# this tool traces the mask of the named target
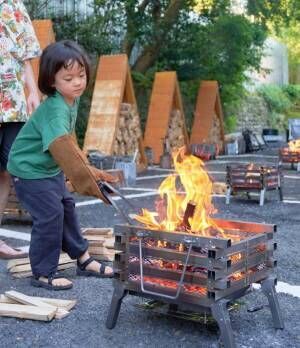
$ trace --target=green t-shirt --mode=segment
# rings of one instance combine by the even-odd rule
[[[65,101],[61,94],[56,91],[55,95],[49,97],[38,107],[29,120],[20,131],[13,144],[10,152],[7,169],[13,175],[25,179],[40,179],[54,176],[58,174],[61,170],[52,157],[48,149],[49,145],[57,138],[64,135],[73,133],[75,126],[77,115],[79,99],[76,100],[73,106],[69,106]]]

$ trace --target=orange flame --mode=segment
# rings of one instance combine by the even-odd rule
[[[151,212],[146,209],[142,209],[142,215],[135,216],[135,219],[151,228],[168,231],[175,231],[179,229],[183,222],[183,217],[186,209],[189,202],[193,202],[196,207],[193,216],[189,218],[190,230],[194,233],[198,233],[204,235],[209,234],[205,232],[209,227],[213,227],[219,231],[220,230],[209,216],[216,212],[211,200],[212,188],[212,183],[204,167],[204,163],[197,157],[190,155],[185,155],[185,148],[183,147],[175,152],[173,155],[174,166],[185,192],[178,192],[176,185],[177,175],[169,175],[161,184],[158,191],[162,199],[166,199],[167,207],[165,215],[159,223],[156,218],[159,214]]]

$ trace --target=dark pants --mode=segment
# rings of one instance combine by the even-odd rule
[[[56,176],[44,179],[36,179],[30,180],[13,177],[14,184],[17,196],[24,208],[31,214],[33,221],[29,254],[33,276],[43,276],[47,277],[53,275],[57,270],[60,252],[62,250],[68,254],[73,260],[78,258],[88,249],[88,242],[82,236],[75,210],[75,204],[74,200],[69,192],[66,188],[63,173],[61,173]]]
[[[5,123],[0,123],[0,170],[6,170],[8,160],[8,156],[12,145],[17,135],[23,126],[25,122],[9,122]]]

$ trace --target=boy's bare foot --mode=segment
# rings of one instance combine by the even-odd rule
[[[93,261],[89,264],[86,266],[86,270],[91,271],[98,272],[100,275],[100,263],[97,261],[95,260]],[[105,268],[104,274],[113,274],[113,269],[111,267],[107,266]]]
[[[73,283],[69,280],[63,277],[57,276],[59,275],[55,275],[52,277],[48,277],[50,278],[44,277],[38,277],[34,276],[31,280],[31,284],[36,287],[41,287],[50,290],[65,290],[69,289],[73,287]]]
[[[113,277],[114,273],[112,268],[101,263],[95,260],[89,255],[88,251],[87,251],[78,259],[77,264],[77,275],[86,276],[92,276],[102,278],[109,278]]]

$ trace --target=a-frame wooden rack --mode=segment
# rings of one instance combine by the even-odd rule
[[[101,56],[98,66],[87,129],[85,136],[83,149],[86,154],[92,151],[98,151],[105,155],[128,156],[134,155],[137,149],[138,153],[136,161],[138,170],[145,168],[147,164],[144,148],[140,123],[136,100],[127,55],[122,54],[120,55],[107,55]]]
[[[169,72],[160,72],[156,73],[151,96],[145,132],[144,139],[145,146],[151,148],[153,152],[153,163],[157,165],[160,161],[160,157],[163,153],[164,149],[164,143],[167,142],[171,151],[184,145],[188,146],[188,136],[186,128],[185,119],[179,85],[176,72],[174,70]]]
[[[223,114],[219,92],[218,81],[202,81],[198,93],[195,112],[194,113],[194,120],[190,140],[190,144],[200,144],[204,143],[211,144],[217,144],[221,152],[224,147],[224,133]]]
[[[55,42],[55,34],[54,34],[52,21],[49,19],[42,19],[40,20],[33,20],[32,23],[38,40],[41,48],[42,50],[50,44],[54,42]],[[38,80],[39,64],[39,58],[34,58],[31,62],[36,82]]]

